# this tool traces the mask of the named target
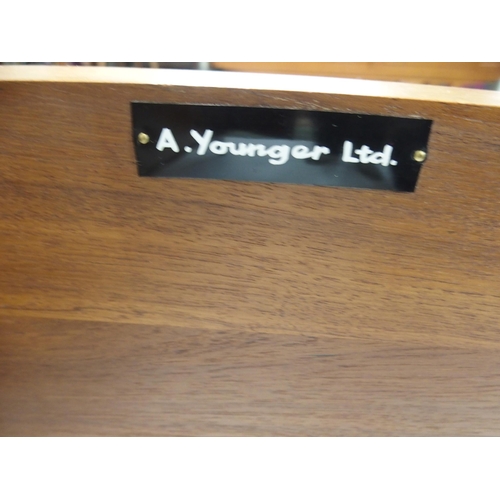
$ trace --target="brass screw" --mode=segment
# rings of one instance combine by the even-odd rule
[[[148,135],[145,133],[142,132],[138,134],[138,139],[139,143],[144,144],[142,145],[149,143],[150,139],[149,135]]]
[[[426,158],[427,155],[425,151],[421,150],[418,150],[413,153],[413,159],[418,162],[423,162]]]

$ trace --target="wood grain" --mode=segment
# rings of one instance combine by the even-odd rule
[[[497,434],[500,423],[500,404],[498,400],[498,349],[430,345],[422,342],[373,341],[303,334],[281,335],[154,326],[77,321],[10,319],[3,318],[0,323],[5,329],[1,359],[3,387],[0,420],[3,434],[16,435],[324,435],[423,435]]]
[[[347,92],[343,80],[287,77],[284,89],[266,75],[251,89],[232,76],[208,73],[142,69],[57,67],[55,71],[14,68],[0,74],[0,417],[1,435],[500,435],[500,398],[498,352],[500,345],[499,215],[500,101],[495,92],[429,88],[400,84],[379,84],[358,95]],[[131,100],[231,104],[423,117],[434,120],[428,154],[415,194],[201,180],[138,178],[131,136],[130,105]],[[152,84],[143,83],[153,73]]]
[[[297,74],[351,78],[360,78],[374,80],[409,82],[423,84],[463,86],[477,82],[494,82],[500,80],[500,63],[496,62],[214,62],[213,67],[220,70],[233,71]]]

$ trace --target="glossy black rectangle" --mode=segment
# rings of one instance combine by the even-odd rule
[[[422,165],[426,157],[431,124],[431,120],[318,111],[206,105],[143,103],[136,102],[132,104],[133,138],[140,176],[196,178],[378,189],[414,192]]]

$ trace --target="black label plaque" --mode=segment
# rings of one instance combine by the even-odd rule
[[[431,125],[431,120],[315,111],[206,105],[163,104],[132,102],[133,137],[140,176],[215,179],[348,187],[413,192],[426,154]]]

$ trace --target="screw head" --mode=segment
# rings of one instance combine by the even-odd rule
[[[427,155],[425,151],[421,150],[418,150],[413,153],[413,159],[418,162],[423,162],[426,158]]]
[[[149,143],[150,139],[149,135],[148,135],[145,133],[142,132],[138,134],[138,139],[139,143],[144,144],[145,144]]]

